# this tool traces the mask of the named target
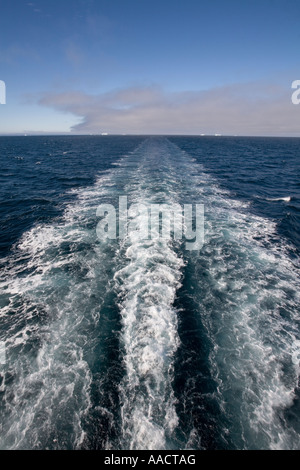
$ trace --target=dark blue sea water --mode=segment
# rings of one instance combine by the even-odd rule
[[[269,138],[106,136],[54,137],[0,137],[1,262],[0,285],[0,340],[5,347],[5,358],[0,365],[0,448],[8,449],[300,449],[300,392],[299,387],[300,333],[299,329],[300,311],[300,139]],[[179,205],[204,204],[204,244],[200,250],[187,250],[184,241],[155,237],[145,240],[130,231],[125,239],[101,239],[96,230],[99,220],[96,209],[103,203],[117,207],[120,196],[127,196],[129,204],[137,203]],[[142,214],[133,210],[128,216],[132,224],[146,224]]]

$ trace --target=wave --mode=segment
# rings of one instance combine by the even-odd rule
[[[296,398],[299,368],[293,361],[295,346],[299,340],[299,276],[288,256],[289,248],[283,237],[278,241],[277,225],[270,220],[252,214],[248,203],[236,199],[186,153],[165,138],[146,139],[131,153],[118,160],[113,168],[103,173],[91,187],[71,190],[77,200],[66,206],[63,216],[48,224],[39,224],[24,234],[12,253],[4,261],[0,276],[1,289],[1,338],[6,344],[8,361],[1,385],[1,410],[3,417],[1,449],[64,449],[96,447],[110,449],[154,449],[207,448],[211,429],[198,419],[200,414],[212,417],[222,441],[229,447],[245,449],[262,448],[299,448],[296,426],[289,420]],[[116,204],[119,195],[127,195],[131,203],[205,204],[205,243],[201,251],[187,252],[181,242],[157,237],[142,241],[137,231],[130,231],[124,240],[101,240],[97,238],[97,207],[103,203]],[[146,226],[145,215],[132,210],[129,222],[138,226]],[[200,408],[205,390],[218,404],[218,412],[215,407]],[[202,347],[206,350],[207,369],[200,369],[197,359]],[[177,360],[184,346],[186,362],[181,364]],[[196,382],[195,376],[201,376],[201,382]],[[98,434],[103,441],[95,443]],[[113,355],[114,367],[110,372]]]
[[[217,384],[218,403],[224,411],[223,443],[234,436],[233,446],[239,449],[278,449],[299,448],[297,429],[288,419],[288,415],[297,403],[299,368],[293,361],[294,348],[299,340],[298,324],[299,320],[299,275],[289,257],[290,246],[287,240],[278,236],[276,222],[252,214],[247,204],[233,199],[219,187],[217,181],[208,174],[190,178],[191,193],[199,193],[205,202],[205,243],[198,258],[191,256],[189,260],[191,285],[195,305],[199,305],[199,313],[212,347],[209,354],[210,371]]]
[[[172,385],[174,370],[173,361],[179,342],[176,310],[173,306],[177,290],[180,286],[181,272],[183,262],[170,241],[157,238],[141,241],[139,232],[130,231],[119,254],[123,261],[114,276],[116,284],[115,288],[118,295],[123,328],[121,335],[124,352],[124,361],[127,373],[120,385],[122,401],[122,428],[123,436],[120,443],[121,448],[140,449],[166,449],[172,441],[172,435],[178,424],[178,419],[175,407],[175,399]],[[148,141],[126,165],[132,166],[132,162],[138,162],[137,170],[131,173],[130,178],[124,189],[131,197],[133,203],[156,203],[162,189],[164,195],[174,192],[172,180],[172,162],[169,161],[168,148]],[[132,214],[130,222],[142,227],[149,223],[144,214],[137,213]],[[153,164],[162,157],[164,161],[164,171],[153,178]],[[164,202],[175,203],[174,199],[170,198]],[[158,190],[153,193],[154,186]]]
[[[98,179],[94,186],[77,191],[77,201],[67,206],[62,217],[46,225],[37,225],[24,235],[16,245],[13,254],[4,260],[0,281],[2,290],[2,340],[6,342],[7,358],[7,368],[2,385],[2,410],[6,410],[1,437],[1,448],[7,449],[54,448],[70,449],[81,447],[86,436],[82,423],[89,412],[91,405],[90,389],[92,381],[91,362],[93,358],[93,348],[101,336],[98,330],[101,308],[107,295],[109,280],[103,268],[111,263],[110,256],[96,238],[96,209],[110,190],[110,173],[106,174]]]
[[[275,198],[271,198],[259,196],[254,196],[259,199],[263,199],[270,202],[277,202],[281,201],[285,202],[289,202],[293,199],[292,196],[288,196]]]
[[[274,198],[267,198],[265,199],[271,202],[276,202],[280,201],[289,202],[291,201],[291,196],[286,196],[288,197]]]

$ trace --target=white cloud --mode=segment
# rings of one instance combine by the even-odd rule
[[[53,94],[47,93],[38,101],[41,105],[50,107],[63,112],[71,113],[83,120],[73,127],[72,131],[78,133],[98,133],[105,132],[119,134],[123,133],[140,134],[213,134],[218,133],[226,135],[291,135],[300,136],[300,108],[292,104],[291,99],[292,91],[288,82],[285,87],[261,82],[257,83],[242,84],[220,87],[205,91],[196,91],[172,93],[165,92],[158,86],[124,88],[97,95],[91,95],[80,92],[63,93]]]

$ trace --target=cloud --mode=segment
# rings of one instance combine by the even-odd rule
[[[203,91],[167,92],[158,86],[138,87],[130,87],[116,90],[96,95],[91,95],[81,92],[47,93],[38,101],[41,105],[50,107],[66,113],[70,113],[82,119],[80,123],[72,127],[71,131],[77,133],[99,133],[104,132],[120,134],[124,133],[133,134],[212,134],[219,133],[225,135],[291,135],[300,136],[300,106],[293,105],[291,101],[292,92],[290,82],[285,87],[278,85],[262,82],[225,86]]]
[[[35,3],[30,2],[26,4],[28,5],[27,6],[31,7],[33,11],[38,13],[42,11],[40,10],[42,9],[36,8]]]

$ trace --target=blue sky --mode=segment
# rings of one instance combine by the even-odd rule
[[[300,34],[299,0],[93,0],[36,0],[29,2],[18,0],[2,0],[0,4],[0,79],[5,81],[7,89],[6,105],[0,105],[0,133],[62,132],[83,133],[181,133],[185,134],[216,133],[247,135],[300,135],[300,107],[291,103],[291,82],[300,78],[299,44]]]

